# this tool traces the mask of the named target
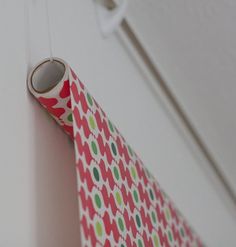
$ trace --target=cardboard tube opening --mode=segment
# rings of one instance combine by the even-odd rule
[[[31,78],[31,82],[33,89],[39,93],[43,93],[48,91],[50,90],[58,84],[62,79],[65,73],[65,66],[62,62],[55,60],[52,61],[48,60],[38,65],[40,66],[36,67],[32,74]]]

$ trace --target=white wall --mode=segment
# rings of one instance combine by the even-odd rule
[[[164,189],[174,200],[179,208],[189,220],[191,224],[203,238],[209,246],[225,246],[226,240],[229,247],[234,245],[236,239],[235,233],[236,225],[228,211],[196,160],[168,118],[159,102],[154,96],[147,83],[149,76],[136,65],[128,47],[120,36],[115,35],[106,40],[101,37],[97,25],[92,1],[74,0],[65,1],[50,0],[50,16],[52,28],[53,50],[55,56],[61,57],[68,61],[93,95],[102,106],[159,181]],[[24,3],[20,1],[0,1],[0,28],[1,32],[0,61],[1,69],[0,96],[2,119],[0,123],[1,135],[0,143],[2,151],[0,158],[0,246],[39,247],[51,247],[78,246],[78,217],[76,195],[76,183],[73,152],[73,146],[65,135],[28,93],[25,81],[26,77],[27,59],[25,52],[26,37],[25,31]],[[31,30],[30,35],[30,47],[27,48],[31,64],[48,55],[48,46],[45,25],[45,15],[43,11],[43,1],[33,1],[34,5],[30,7]]]
[[[196,128],[217,162],[222,172],[228,180],[236,194],[236,151],[235,153],[236,139],[235,96],[236,88],[235,84],[236,70],[236,37],[234,28],[234,24],[236,20],[236,4],[235,0],[227,0],[223,1],[219,0],[181,0],[177,1],[167,0],[130,0],[130,6],[128,16],[130,22],[153,59],[154,63],[158,66],[170,87],[189,116],[195,128]]]

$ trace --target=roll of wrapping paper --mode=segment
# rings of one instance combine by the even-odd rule
[[[81,246],[114,246],[127,247],[187,246],[203,246],[200,240],[177,210],[172,202],[160,187],[156,180],[147,170],[138,156],[126,141],[115,126],[109,119],[97,102],[90,94],[74,72],[66,62],[55,57],[53,61],[45,60],[39,63],[28,76],[28,86],[31,93],[56,121],[69,136],[74,143],[77,179],[80,228]]]

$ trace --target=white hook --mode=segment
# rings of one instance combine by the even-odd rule
[[[122,0],[116,1],[117,4],[115,8],[111,10],[107,9],[107,8],[104,3],[104,0],[102,2],[97,0],[95,0],[95,5],[97,13],[99,25],[101,31],[104,36],[107,36],[112,33],[117,29],[124,17],[127,9],[128,3],[128,1],[126,0]]]

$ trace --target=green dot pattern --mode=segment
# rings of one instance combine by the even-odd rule
[[[154,197],[152,189],[149,189],[149,192],[151,200],[154,200]]]
[[[95,129],[96,128],[96,124],[94,119],[93,116],[90,116],[89,119],[89,124],[92,129]]]
[[[128,144],[128,150],[130,155],[133,156],[133,152],[130,146]]]
[[[95,200],[96,206],[100,209],[102,204],[101,201],[101,200],[98,194],[95,195]]]
[[[120,177],[119,172],[117,167],[114,167],[113,169],[114,175],[117,181],[118,180],[119,180]]]
[[[143,244],[141,240],[139,238],[138,243],[138,247],[143,247]]]
[[[108,120],[108,124],[111,131],[112,132],[114,132],[114,128],[113,125],[110,120]]]
[[[170,212],[168,208],[167,207],[165,211],[166,215],[166,217],[169,221],[171,217],[170,215]]]
[[[153,240],[154,243],[154,247],[158,247],[159,245],[158,239],[157,235],[154,235]]]
[[[117,152],[116,147],[114,143],[111,144],[112,151],[114,155],[117,155]]]
[[[136,217],[136,222],[139,228],[141,227],[141,221],[139,216],[137,214],[136,216],[135,219]]]
[[[90,106],[93,106],[93,102],[92,98],[88,92],[87,95],[87,100]]]
[[[171,242],[172,242],[172,235],[170,231],[168,231],[168,237]]]
[[[131,175],[134,180],[136,180],[137,176],[136,170],[135,166],[132,166],[131,169]]]
[[[116,200],[119,206],[123,205],[122,204],[122,198],[119,192],[116,192],[115,194]]]
[[[96,181],[99,181],[100,179],[99,173],[97,168],[95,166],[93,169],[93,174]]]
[[[122,219],[120,218],[118,218],[118,222],[119,228],[123,233],[124,230],[124,224]]]
[[[72,113],[71,113],[67,116],[67,120],[71,122],[73,121]]]
[[[96,143],[93,141],[91,143],[92,150],[95,155],[99,154],[98,153],[98,151]]]
[[[99,237],[102,237],[103,233],[103,231],[102,226],[100,222],[97,222],[95,225],[96,232]]]
[[[152,212],[151,214],[152,220],[155,224],[156,222],[156,217],[155,212]]]
[[[138,194],[136,190],[134,190],[133,193],[134,199],[137,204],[139,201]]]

